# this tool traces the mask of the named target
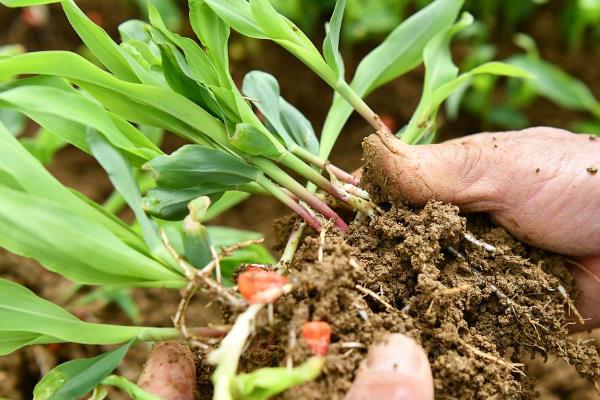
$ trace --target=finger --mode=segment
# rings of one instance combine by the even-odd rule
[[[384,144],[376,135],[372,135],[364,141],[364,174],[370,180],[386,191],[390,198],[401,198],[417,205],[423,205],[432,199],[448,202],[459,206],[465,211],[488,211],[496,206],[495,202],[499,188],[498,182],[488,175],[495,170],[490,167],[495,163],[495,155],[484,146],[479,145],[480,140],[472,138],[469,142],[419,146],[410,146],[398,140],[389,140]]]
[[[374,134],[365,141],[364,175],[391,199],[401,198],[420,206],[432,199],[448,202],[459,206],[463,212],[489,212],[494,220],[524,242],[552,251],[573,256],[597,255],[600,247],[600,174],[600,140],[595,140],[590,136],[573,134],[566,131],[550,128],[533,128],[518,132],[483,133],[436,145],[410,146],[395,139],[382,143]]]
[[[138,381],[138,385],[147,391],[157,396],[163,400],[195,400],[196,374],[194,359],[189,347],[177,342],[161,342],[156,345],[152,351],[141,375]]]
[[[577,287],[579,288],[580,294],[575,306],[580,314],[587,321],[584,325],[577,323],[571,326],[571,332],[579,332],[596,328],[600,326],[600,257],[585,257],[575,260],[576,264],[572,264],[571,270],[575,279]]]
[[[395,334],[389,336],[386,341],[371,348],[366,362],[361,368],[350,390],[346,396],[346,400],[378,399],[395,400],[434,400],[433,380],[428,359],[422,348],[413,340],[403,335]]]

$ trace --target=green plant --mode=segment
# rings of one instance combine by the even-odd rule
[[[12,252],[38,260],[45,267],[77,283],[108,288],[151,287],[183,289],[183,297],[171,328],[133,327],[92,324],[80,320],[15,283],[0,280],[0,319],[7,322],[0,327],[0,353],[5,354],[30,344],[65,342],[104,344],[128,343],[119,349],[93,359],[71,361],[54,369],[36,388],[36,399],[75,398],[102,384],[118,385],[139,398],[152,398],[129,382],[109,375],[132,343],[181,336],[188,338],[226,335],[208,359],[217,366],[213,379],[216,398],[265,398],[318,376],[324,361],[320,355],[293,369],[262,369],[250,374],[237,374],[238,361],[250,334],[250,323],[267,304],[248,304],[231,285],[233,269],[244,263],[271,264],[275,262],[260,244],[260,238],[249,232],[206,226],[204,221],[251,194],[272,195],[305,221],[297,223],[277,268],[281,274],[292,258],[306,223],[318,231],[334,226],[343,231],[348,225],[315,189],[319,188],[367,218],[380,212],[352,176],[327,162],[328,156],[348,117],[356,110],[386,142],[392,134],[362,97],[424,62],[426,73],[423,95],[414,116],[400,137],[407,143],[430,142],[436,135],[438,110],[448,95],[480,74],[530,77],[523,69],[506,63],[488,62],[461,73],[451,60],[449,45],[454,35],[473,21],[466,13],[456,22],[463,0],[438,0],[406,20],[361,62],[352,80],[347,82],[339,45],[345,0],[337,1],[321,52],[296,26],[275,10],[268,0],[190,0],[190,21],[201,45],[168,29],[153,2],[148,3],[149,24],[132,20],[120,25],[121,43],[117,45],[70,0],[62,0],[63,10],[75,30],[106,71],[71,52],[55,51],[0,56],[0,107],[21,113],[70,144],[96,157],[121,197],[104,208],[62,185],[0,124],[0,245]],[[241,94],[229,72],[227,44],[231,28],[246,36],[273,41],[287,49],[325,81],[336,92],[320,141],[302,113],[281,97],[275,77],[255,71],[246,76]],[[185,326],[185,309],[198,288],[207,288],[221,301],[243,310],[230,330]],[[157,145],[157,130],[168,130],[192,142],[167,156]],[[136,226],[128,226],[107,209],[117,211],[124,201],[135,214]],[[49,0],[0,0],[6,6],[21,6],[54,2]],[[282,166],[306,180],[306,186],[291,177]],[[143,199],[140,183],[153,178]],[[253,107],[263,112],[264,124],[257,116]],[[104,392],[97,387],[94,397],[101,398]],[[278,295],[291,289],[285,284]]]

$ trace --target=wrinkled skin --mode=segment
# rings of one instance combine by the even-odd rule
[[[575,135],[566,131],[550,128],[532,128],[520,132],[483,133],[435,145],[409,146],[393,138],[384,145],[375,134],[365,140],[366,168],[382,172],[369,177],[381,179],[378,183],[391,195],[422,206],[431,198],[455,204],[464,212],[487,212],[494,220],[523,241],[544,249],[563,254],[578,262],[594,275],[600,276],[600,139],[585,135]],[[408,400],[430,400],[434,399],[431,373],[426,354],[414,341],[396,333],[372,348],[347,396],[347,400],[373,399]],[[600,285],[579,267],[572,269],[582,294],[577,307],[584,317],[591,318],[586,329],[600,326]],[[154,351],[149,359],[144,374],[156,377],[149,385],[141,385],[155,394],[160,390],[164,399],[186,399],[194,397],[178,397],[178,392],[166,388],[174,374],[166,369],[159,359],[169,357],[169,353]],[[182,365],[192,360],[182,356],[181,365],[169,367],[188,371],[194,364]],[[187,392],[192,396],[195,378],[178,382],[191,388]],[[189,379],[191,375],[182,374],[182,378]]]

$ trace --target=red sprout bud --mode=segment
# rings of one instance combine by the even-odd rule
[[[327,349],[331,339],[331,326],[327,322],[321,321],[312,321],[310,322],[306,322],[303,327],[302,332],[303,339],[315,355],[322,356],[327,353]]]
[[[251,266],[250,269],[240,274],[238,278],[238,285],[239,291],[246,300],[252,304],[267,304],[272,303],[283,294],[289,292],[290,286],[287,279],[276,272],[263,270],[256,266]]]

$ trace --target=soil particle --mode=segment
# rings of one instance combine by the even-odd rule
[[[589,174],[594,175],[596,175],[598,171],[599,170],[595,167],[589,167],[587,168],[586,169],[586,170]]]

